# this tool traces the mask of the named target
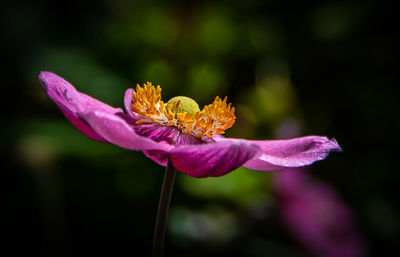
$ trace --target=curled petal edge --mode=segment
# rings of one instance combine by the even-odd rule
[[[126,90],[124,96],[124,107],[126,112],[132,119],[135,122],[141,119],[139,115],[135,114],[132,110],[132,102],[133,94],[134,90],[130,88]]]
[[[315,136],[307,136],[285,140],[267,140],[263,141],[251,140],[244,140],[249,143],[257,145],[261,148],[262,154],[258,157],[247,161],[243,166],[250,169],[262,171],[269,171],[278,170],[283,168],[307,166],[313,163],[324,159],[333,151],[341,151],[341,148],[335,139],[328,139],[327,137]],[[216,141],[221,142],[228,140],[241,140],[239,139],[216,138]]]
[[[94,110],[101,110],[105,112],[114,113],[122,112],[121,108],[114,108],[106,104],[76,90],[75,87],[61,77],[51,72],[43,71],[39,75],[39,82],[45,90],[50,99],[54,101],[61,111],[72,124],[85,135],[95,140],[104,142],[106,140],[99,135],[78,115],[77,111],[78,109],[77,104],[83,108]]]

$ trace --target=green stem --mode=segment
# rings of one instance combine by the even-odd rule
[[[165,172],[160,198],[157,215],[154,234],[153,245],[153,257],[162,257],[163,255],[164,243],[166,228],[169,207],[176,174],[176,170],[169,159]]]

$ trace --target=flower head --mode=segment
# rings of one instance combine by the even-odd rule
[[[111,143],[126,149],[143,151],[145,155],[161,165],[166,166],[169,159],[179,171],[195,177],[221,176],[241,166],[256,170],[265,171],[281,169],[287,167],[296,167],[308,165],[327,157],[330,152],[341,150],[336,140],[318,136],[312,136],[283,140],[262,140],[264,141],[225,138],[219,135],[235,123],[234,107],[227,103],[227,98],[222,99],[217,96],[213,103],[205,106],[201,111],[195,101],[189,98],[180,96],[173,98],[166,103],[161,100],[161,88],[148,82],[143,87],[137,86],[136,90],[128,89],[124,98],[125,112],[120,108],[115,108],[78,91],[68,82],[54,73],[48,72],[40,72],[39,81],[47,93],[73,125],[86,135],[95,140]]]
[[[198,105],[193,99],[183,96],[178,96],[171,99],[165,104],[161,99],[161,90],[160,86],[154,87],[149,81],[142,87],[136,85],[136,91],[132,91],[132,106],[131,111],[139,115],[142,118],[135,123],[138,124],[151,124],[156,123],[160,125],[169,126],[177,128],[183,133],[194,136],[198,138],[207,137],[211,138],[216,134],[222,134],[235,123],[234,107],[233,109],[230,104],[227,104],[227,97],[223,100],[217,96],[212,104],[205,106],[201,112]]]

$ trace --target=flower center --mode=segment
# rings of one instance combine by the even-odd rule
[[[173,105],[179,102],[177,109],[174,111],[177,113],[182,113],[186,112],[193,115],[198,112],[200,112],[200,109],[198,104],[192,99],[188,97],[182,96],[177,96],[172,98],[166,103],[172,105]]]
[[[196,102],[190,98],[182,96],[178,96],[171,99],[165,104],[161,99],[161,90],[160,86],[154,87],[149,81],[142,87],[136,85],[136,91],[133,91],[132,104],[132,111],[140,116],[142,119],[136,122],[137,124],[146,123],[156,123],[167,126],[173,126],[177,128],[183,133],[195,136],[201,138],[204,136],[211,137],[215,134],[224,134],[225,130],[233,126],[235,120],[234,109],[231,104],[227,104],[227,98],[222,99],[217,96],[212,104],[206,106],[201,110]]]

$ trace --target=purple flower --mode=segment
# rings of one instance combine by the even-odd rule
[[[279,172],[276,176],[274,182],[275,190],[280,201],[280,207],[283,219],[288,227],[303,246],[316,256],[335,257],[360,257],[365,255],[366,251],[362,239],[355,226],[351,211],[345,206],[337,195],[334,189],[320,182],[311,182],[304,169],[292,169]]]
[[[224,100],[217,97],[213,103],[204,107],[201,111],[192,99],[185,97],[176,97],[165,103],[161,99],[161,90],[159,86],[155,87],[150,83],[146,83],[143,87],[137,86],[136,90],[128,89],[124,98],[125,112],[120,108],[115,108],[78,91],[69,83],[54,73],[48,72],[41,72],[39,79],[41,84],[47,93],[73,125],[86,135],[95,140],[111,143],[126,149],[142,151],[145,155],[161,165],[166,166],[169,158],[176,168],[182,172],[194,177],[214,177],[221,176],[232,171],[241,166],[251,169],[263,171],[268,171],[291,167],[297,167],[309,165],[316,161],[323,160],[332,151],[342,150],[336,140],[318,136],[310,136],[285,140],[269,140],[261,141],[225,138],[219,135],[232,126],[235,120],[234,109]]]

